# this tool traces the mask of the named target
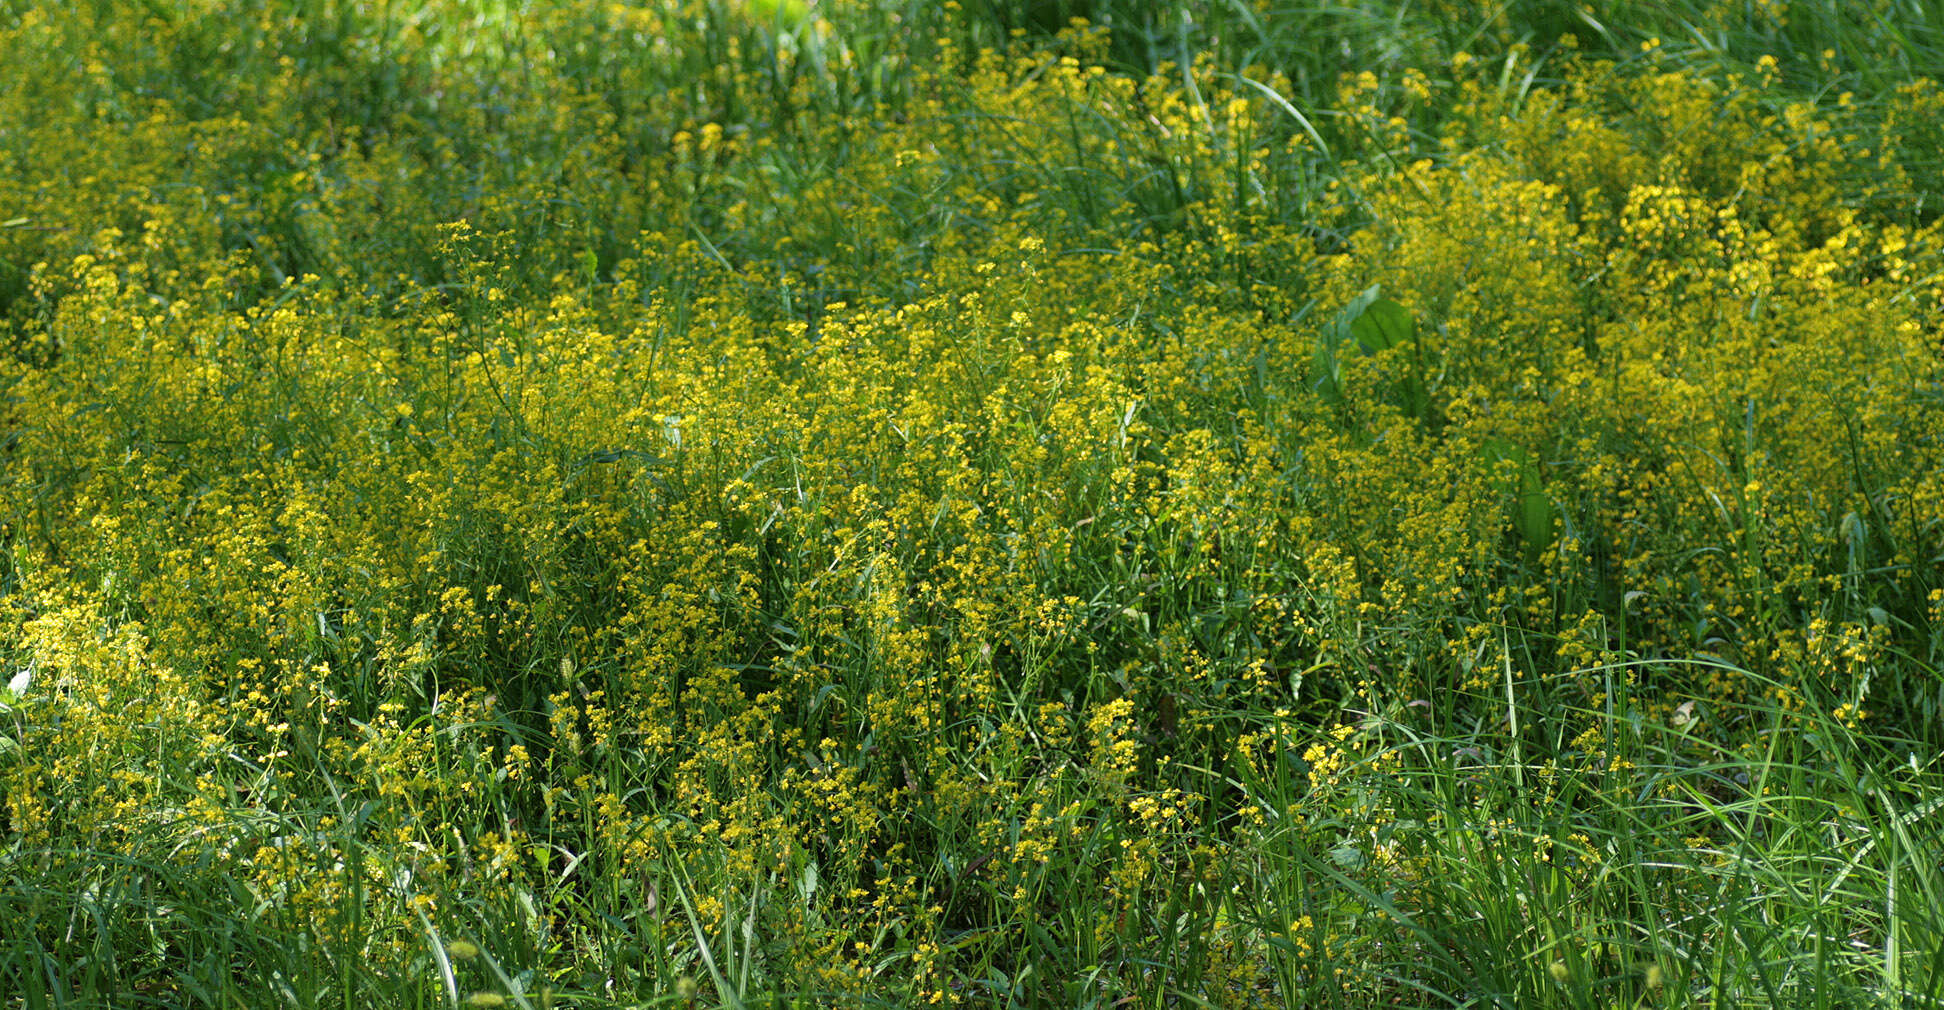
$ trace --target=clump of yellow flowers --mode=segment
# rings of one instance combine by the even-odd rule
[[[406,986],[478,967],[479,943],[427,946],[435,928],[495,939],[493,964],[615,1001],[788,992],[930,1004],[1064,1002],[1175,988],[1223,1006],[1250,992],[1366,991],[1356,964],[1425,940],[1346,924],[1426,898],[1432,844],[1513,846],[1486,798],[1503,778],[1552,803],[1645,780],[1612,733],[1619,710],[1684,761],[1756,706],[1856,733],[1914,717],[1897,658],[1940,654],[1934,560],[1944,548],[1940,226],[1903,154],[1944,110],[1944,92],[1921,78],[1860,105],[1766,98],[1773,58],[1743,77],[1668,62],[1662,44],[1615,59],[1561,43],[1543,75],[1524,42],[1331,80],[1329,117],[1287,98],[1308,85],[1285,72],[1172,50],[1130,71],[1126,24],[990,37],[884,3],[549,5],[491,17],[455,3],[356,29],[331,41],[298,8],[185,1],[0,10],[0,60],[23,76],[0,96],[0,537],[0,667],[17,671],[0,716],[0,820],[12,847],[235,877],[238,899],[359,971]],[[1403,812],[1399,781],[1432,756],[1478,824]],[[1544,873],[1574,873],[1615,856],[1571,825],[1521,842]],[[1272,868],[1314,864],[1336,898],[1279,890]],[[525,1000],[503,984],[463,997],[480,1008]],[[1485,743],[1430,747],[1462,719]],[[1664,795],[1725,804],[1719,782]],[[249,59],[229,78],[183,63]]]

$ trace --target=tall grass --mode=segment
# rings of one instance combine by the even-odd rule
[[[1944,1002],[1939,481],[1938,15],[1921,3],[1259,3],[1008,0],[614,4],[100,2],[0,4],[0,407],[0,877],[0,1003],[10,1007],[977,1006],[1927,1007]]]

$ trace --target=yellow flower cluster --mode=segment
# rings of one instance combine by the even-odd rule
[[[1913,181],[1886,148],[1944,104],[1928,83],[1890,96],[1878,118],[1762,101],[1755,83],[1570,60],[1557,87],[1519,94],[1483,62],[1341,81],[1329,136],[1290,115],[1287,77],[1247,86],[1206,58],[1143,75],[1107,72],[1105,33],[1072,29],[1051,49],[969,52],[943,39],[933,66],[907,66],[897,109],[874,120],[824,114],[834,82],[873,68],[822,14],[735,35],[722,80],[657,78],[721,4],[611,5],[593,23],[556,4],[462,41],[444,4],[324,71],[304,62],[297,14],[242,15],[212,1],[246,42],[286,54],[274,73],[164,94],[142,77],[232,45],[182,23],[38,7],[0,24],[0,59],[34,84],[1,94],[0,217],[0,294],[6,514],[0,654],[36,669],[19,756],[0,761],[7,824],[28,843],[174,860],[236,859],[252,894],[406,972],[429,919],[496,902],[581,960],[603,896],[656,889],[656,943],[761,933],[767,965],[815,965],[820,987],[867,992],[889,972],[948,1003],[954,966],[1058,931],[1136,988],[1155,909],[1218,909],[1213,854],[1321,816],[1387,816],[1353,779],[1387,772],[1357,724],[1288,715],[1324,697],[1360,712],[1555,675],[1586,703],[1650,686],[1587,672],[1643,656],[1709,659],[1651,686],[1733,703],[1774,690],[1850,725],[1899,715],[1866,693],[1888,655],[1937,646],[1930,564],[1944,546],[1940,225],[1905,205]],[[1286,750],[1306,767],[1287,808],[1233,794],[1227,768],[1274,776]],[[405,111],[376,123],[340,98],[361,88],[396,97]],[[526,93],[461,69],[521,57]],[[1441,133],[1427,140],[1399,114],[1436,101]],[[1323,942],[1305,922],[1270,932],[1308,956]],[[1374,866],[1408,878],[1412,864],[1382,844]],[[630,39],[633,63],[587,55]]]

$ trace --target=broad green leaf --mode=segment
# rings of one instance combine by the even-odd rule
[[[1373,286],[1362,292],[1333,317],[1320,331],[1312,358],[1310,383],[1327,404],[1338,405],[1343,399],[1340,383],[1340,368],[1338,360],[1338,350],[1344,342],[1356,336],[1355,330],[1359,320],[1370,307],[1381,299],[1381,287]]]
[[[1350,331],[1365,354],[1373,354],[1379,351],[1403,345],[1415,339],[1415,321],[1409,309],[1389,298],[1375,298],[1350,322]]]
[[[1519,531],[1526,546],[1526,561],[1536,563],[1551,546],[1554,538],[1556,515],[1551,498],[1546,493],[1535,469],[1530,469],[1522,475],[1519,517]]]
[[[1553,544],[1557,517],[1555,507],[1545,488],[1542,473],[1525,448],[1495,436],[1487,439],[1480,449],[1480,456],[1495,467],[1493,484],[1500,497],[1510,499],[1509,520],[1525,546],[1525,560],[1530,564],[1536,563]],[[1497,466],[1509,460],[1511,467]]]
[[[1339,382],[1339,368],[1333,348],[1324,339],[1319,339],[1312,357],[1310,377],[1311,386],[1325,402],[1333,406],[1339,405],[1343,398]]]

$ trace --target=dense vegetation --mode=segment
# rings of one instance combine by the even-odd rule
[[[1218,2],[1214,0],[634,0],[610,4],[317,0],[0,0],[0,701],[0,1007],[50,1007],[1919,1007],[1944,1005],[1944,174],[1944,19],[1923,0]]]

